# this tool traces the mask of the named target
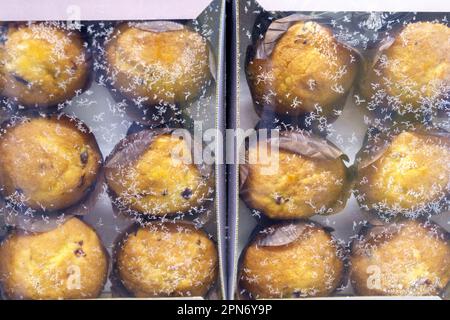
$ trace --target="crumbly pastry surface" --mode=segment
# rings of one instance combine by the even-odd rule
[[[273,246],[263,245],[257,242],[268,235],[262,231],[256,238],[245,250],[241,266],[240,285],[245,290],[254,298],[292,298],[305,297],[328,296],[340,285],[343,276],[344,264],[341,257],[342,253],[330,234],[321,228],[306,222],[296,222],[305,224],[305,230],[299,235],[297,239],[287,244]],[[289,228],[289,224],[282,227]],[[281,227],[275,225],[275,229]],[[286,229],[287,234],[291,233]]]
[[[250,208],[260,211],[271,218],[283,219],[298,218],[306,218],[318,214],[329,214],[345,191],[347,182],[346,168],[341,158],[331,159],[318,159],[309,157],[283,149],[266,152],[259,152],[259,145],[250,148],[248,152],[248,159],[258,159],[255,163],[247,163],[248,173],[245,182],[241,189],[241,196]],[[268,144],[267,150],[271,149]]]
[[[106,177],[109,188],[113,191],[116,205],[120,208],[134,210],[141,214],[160,216],[179,214],[201,207],[205,202],[211,200],[212,182],[210,174],[204,176],[199,168],[192,160],[192,154],[189,144],[184,140],[180,140],[177,136],[169,134],[161,134],[156,136],[147,148],[133,161],[127,163],[112,165],[106,164]],[[129,140],[129,144],[135,143]]]
[[[388,106],[402,114],[423,111],[428,113],[441,104],[450,91],[450,44],[448,40],[450,36],[450,28],[444,24],[429,22],[417,22],[406,25],[396,37],[393,43],[379,54],[377,60],[370,64],[360,86],[361,92],[366,100],[370,109],[375,109]]]
[[[332,33],[328,28],[310,20],[309,22],[299,22],[291,26],[287,31],[278,41],[270,56],[265,59],[254,58],[247,67],[249,82],[256,104],[265,108],[271,108],[277,113],[292,116],[296,116],[321,109],[320,115],[328,116],[333,115],[335,110],[339,111],[343,105],[346,94],[352,85],[358,69],[357,55],[335,40]]]
[[[204,232],[184,223],[151,223],[144,228],[140,228],[133,233],[127,235],[117,250],[115,262],[118,274],[124,286],[136,297],[173,296],[204,296],[215,282],[217,275],[217,269],[218,259],[216,247]]]
[[[99,296],[106,281],[108,266],[108,258],[105,250],[99,238],[93,229],[77,218],[72,218],[50,232],[27,234],[18,230],[10,232],[0,245],[0,281],[4,294],[11,299],[71,299],[94,298]]]
[[[425,223],[412,220],[381,227],[375,226],[376,232],[363,235],[357,239],[353,246],[351,260],[351,279],[354,287],[359,295],[422,296],[440,294],[450,280],[450,241],[447,233],[435,225],[426,225]]]
[[[201,35],[184,27],[180,30],[166,31],[153,31],[142,24],[123,24],[117,28],[106,48],[106,60],[108,64],[108,73],[112,80],[113,86],[130,99],[139,99],[149,105],[155,105],[163,103],[180,103],[192,100],[198,96],[205,87],[210,78],[209,61],[209,50],[207,42]]]
[[[79,120],[56,115],[47,117],[39,117],[16,121],[5,128],[0,134],[0,180],[1,192],[8,200],[17,205],[25,205],[35,210],[53,211],[67,208],[79,202],[87,193],[95,182],[100,169],[102,158],[94,137]]]
[[[389,146],[376,161],[359,170],[355,186],[358,200],[369,209],[373,209],[394,216],[401,214],[413,216],[423,213],[428,213],[435,210],[439,211],[442,206],[441,202],[446,198],[450,190],[450,165],[448,161],[450,154],[450,142],[448,138],[430,135],[424,133],[404,131],[393,138]]]
[[[27,107],[43,107],[54,106],[72,98],[83,89],[88,78],[89,72],[89,64],[87,54],[80,34],[76,31],[69,31],[55,25],[38,23],[29,25],[23,25],[9,28],[3,48],[4,53],[1,60],[3,67],[3,83],[2,94]]]

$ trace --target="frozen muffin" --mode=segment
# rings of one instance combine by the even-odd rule
[[[146,105],[175,104],[182,103],[193,99],[200,95],[211,78],[209,66],[209,49],[206,39],[197,33],[180,24],[168,22],[156,21],[152,22],[120,24],[107,42],[105,55],[108,74],[114,88],[129,99],[138,100]]]
[[[51,231],[40,233],[28,233],[17,229],[9,233],[0,245],[0,283],[6,297],[10,299],[80,299],[95,298],[99,296],[107,279],[108,263],[107,253],[95,231],[89,226],[77,218],[71,218]]]
[[[131,214],[135,213],[146,216],[167,216],[186,213],[196,213],[207,201],[211,202],[213,190],[213,174],[209,166],[194,163],[192,142],[189,138],[181,139],[179,135],[172,134],[173,130],[168,130],[145,130],[129,135],[117,145],[106,161],[105,170],[106,180],[115,205],[120,211]]]
[[[239,279],[241,288],[252,299],[270,298],[290,298],[328,296],[332,294],[341,283],[343,277],[345,252],[325,229],[316,223],[303,221],[279,224],[271,226],[259,232],[244,251],[241,260],[240,274]]]
[[[360,91],[370,110],[380,111],[383,107],[393,110],[402,115],[410,114],[418,116],[431,113],[437,109],[443,109],[450,90],[450,41],[450,28],[441,23],[423,22],[415,22],[407,25],[398,33],[391,43],[384,44],[380,49],[374,60],[367,64],[367,69],[360,84]]]
[[[257,109],[266,108],[281,115],[296,116],[317,111],[322,116],[331,117],[336,116],[342,108],[348,92],[352,85],[358,71],[358,57],[352,50],[337,41],[329,28],[315,22],[308,21],[294,23],[277,41],[271,53],[254,57],[247,66],[248,81]]]
[[[216,247],[212,240],[202,231],[187,223],[151,223],[143,227],[136,227],[135,232],[127,233],[117,246],[115,250],[115,272],[123,285],[134,297],[142,297],[205,296],[217,278],[218,258]]]
[[[358,295],[369,295],[378,296],[382,295],[399,296],[416,296],[439,295],[450,281],[450,245],[449,234],[439,227],[429,222],[422,222],[411,220],[380,226],[374,226],[367,229],[353,242],[351,256],[351,282]]]
[[[80,202],[91,190],[95,183],[101,167],[102,157],[94,136],[80,120],[63,115],[52,115],[54,116],[27,118],[8,122],[4,124],[0,133],[0,192],[8,201],[17,206],[23,206],[40,211],[55,211],[67,208]]]
[[[2,60],[4,75],[4,85],[1,94],[26,107],[49,107],[57,105],[71,99],[82,91],[87,81],[89,74],[90,64],[84,43],[78,31],[68,30],[56,25],[37,23],[35,24],[23,24],[16,26],[10,26],[7,33]]]
[[[279,140],[271,139],[259,141],[248,148],[246,158],[246,163],[240,165],[241,186],[240,191],[240,196],[250,208],[261,212],[270,218],[275,219],[306,218],[317,214],[330,214],[338,212],[340,208],[344,207],[349,193],[350,179],[348,170],[344,163],[345,157],[340,150],[333,146],[327,141],[315,136],[291,133],[283,137]]]
[[[448,160],[450,156],[450,142],[448,134],[434,134],[416,130],[418,131],[403,131],[399,134],[391,133],[388,139],[384,140],[383,136],[372,138],[380,141],[383,147],[368,157],[365,155],[377,149],[371,142],[364,146],[358,154],[356,162],[358,170],[355,186],[355,195],[363,209],[375,211],[382,214],[388,218],[392,217],[403,216],[415,217],[421,214],[437,213],[442,211],[450,190],[450,165]]]

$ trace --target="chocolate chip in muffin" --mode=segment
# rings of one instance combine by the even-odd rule
[[[82,164],[85,165],[87,164],[89,156],[88,157],[88,153],[86,149],[85,151],[83,151],[80,155],[80,159]]]
[[[275,199],[276,204],[280,205],[282,202],[282,197],[280,196],[276,196]]]
[[[181,194],[182,197],[187,200],[191,198],[192,196],[192,190],[190,188],[186,188],[186,190],[185,188]]]
[[[278,195],[278,196],[275,197],[275,203],[279,205],[283,204],[284,203],[289,201],[289,199]]]
[[[86,257],[86,253],[82,250],[84,249],[79,248],[75,250],[74,253],[77,257]]]

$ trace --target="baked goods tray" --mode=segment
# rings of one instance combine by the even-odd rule
[[[386,2],[376,1],[366,12],[362,3],[355,6],[338,2],[334,5],[330,2],[295,4],[288,1],[273,2],[261,0],[262,6],[256,1],[235,1],[233,13],[235,26],[234,35],[237,45],[233,58],[232,91],[230,121],[234,128],[246,130],[263,128],[285,130],[301,131],[305,123],[301,120],[297,122],[289,122],[292,118],[270,112],[264,113],[265,106],[258,105],[249,87],[251,62],[252,57],[264,59],[264,50],[270,47],[271,51],[289,27],[300,21],[316,21],[331,28],[350,43],[359,34],[345,28],[352,23],[351,18],[359,15],[364,16],[355,25],[367,27],[369,31],[376,30],[377,23],[388,25],[391,17],[392,24],[400,23],[405,14],[415,22],[415,14],[388,12],[384,12],[383,5],[390,7]],[[242,198],[243,171],[239,172],[239,164],[230,167],[229,197],[230,244],[229,251],[229,279],[228,293],[231,298],[249,298],[239,283],[243,272],[248,272],[242,264],[244,254],[250,244],[267,246],[280,244],[285,244],[292,235],[289,231],[279,237],[273,236],[264,238],[264,234],[272,232],[270,226],[283,223],[283,220],[266,218],[273,211],[255,210],[249,208],[250,200],[255,201],[256,196],[250,199],[246,188],[246,202]],[[342,112],[334,121],[330,121],[327,133],[320,133],[348,157],[348,166],[353,164],[358,152],[364,144],[369,127],[374,125],[372,116],[357,103],[357,93],[353,85],[343,106]],[[374,217],[361,208],[353,192],[346,203],[345,207],[330,215],[314,215],[308,219],[319,224],[331,233],[338,242],[349,248],[361,230],[370,222],[376,224]],[[347,273],[338,289],[329,296],[319,299],[383,299],[373,295],[369,297],[358,296],[353,289]],[[450,213],[448,209],[429,218],[448,232],[450,231]],[[448,114],[444,112],[434,116],[431,122],[445,130],[449,129]],[[422,13],[421,19],[432,21],[447,21],[448,13],[444,12]],[[236,149],[237,159],[245,159],[248,146],[241,144]],[[258,256],[261,263],[246,260],[246,266],[259,267],[264,271],[264,256]],[[258,275],[246,277],[246,286],[252,288],[252,283],[257,282]],[[327,7],[335,8],[339,3],[343,7],[347,8],[349,12],[335,12]],[[270,40],[263,43],[266,31],[271,28]],[[281,270],[289,265],[288,261],[280,261],[278,265]],[[264,70],[261,63],[251,70]],[[274,94],[269,90],[275,90],[276,86],[267,89],[267,96]],[[256,82],[265,82],[262,72]],[[448,294],[444,292],[442,297],[430,297],[437,299],[446,298]],[[301,70],[290,61],[292,65],[291,70]],[[395,297],[399,299],[414,299],[418,297]],[[272,188],[268,184],[262,187],[260,194],[264,193],[263,188]],[[278,275],[287,274],[294,270],[286,270]],[[291,78],[288,70],[283,79]],[[301,9],[315,7],[317,11]],[[299,38],[305,46],[308,41]],[[369,50],[376,51],[376,46],[372,46]],[[257,87],[253,94],[260,94]],[[279,200],[275,199],[277,203],[283,203],[283,199]],[[257,249],[251,252],[257,257]],[[263,285],[253,287],[262,290]],[[273,288],[275,296],[280,292]],[[266,288],[271,288],[269,279]],[[297,152],[309,152],[299,150],[293,146]],[[301,148],[307,148],[305,144],[301,144]],[[258,233],[263,239],[257,238]],[[289,293],[284,297],[289,299]],[[374,12],[369,10],[374,7]],[[276,26],[275,21],[280,21]],[[287,44],[286,51],[290,48]]]
[[[204,1],[199,0],[185,7],[176,1],[170,1],[163,7],[154,2],[143,3],[136,1],[111,6],[110,1],[76,1],[66,2],[42,1],[37,8],[33,3],[18,1],[5,6],[1,19],[2,47],[8,39],[8,29],[13,28],[26,28],[41,23],[81,32],[92,63],[86,84],[73,98],[56,107],[37,109],[33,111],[20,105],[15,97],[2,91],[2,111],[0,115],[1,122],[20,117],[45,118],[44,114],[64,114],[82,121],[93,134],[105,163],[119,142],[128,135],[145,130],[166,130],[164,128],[185,128],[193,135],[195,122],[201,123],[201,134],[207,130],[223,130],[225,125],[223,104],[224,76],[223,56],[224,52],[224,0]],[[119,25],[136,26],[132,23],[137,23],[142,31],[169,33],[174,30],[188,30],[206,40],[209,57],[203,60],[211,78],[198,95],[178,110],[174,117],[161,116],[157,109],[151,107],[146,115],[137,101],[121,95],[105,80],[99,56],[104,48],[98,41],[106,34],[110,34]],[[120,287],[112,269],[115,259],[113,250],[120,236],[139,220],[125,214],[112,203],[113,197],[102,176],[97,182],[95,200],[85,204],[72,212],[95,230],[108,253],[108,278],[99,298],[133,298],[132,294]],[[203,299],[218,299],[225,296],[225,203],[224,166],[212,165],[211,199],[205,212],[162,217],[155,220],[170,224],[183,221],[201,228],[216,248],[218,262],[213,284],[203,298],[185,291],[186,298]],[[2,212],[0,216],[0,237],[5,238],[15,223],[26,229],[30,227],[32,233],[50,230],[55,221],[49,214],[40,219],[39,215],[12,218],[2,198]],[[193,197],[191,190],[184,193],[184,200]],[[83,256],[85,252],[78,250],[78,256]],[[38,259],[40,248],[34,256]],[[87,160],[82,156],[82,163]],[[159,293],[162,296],[172,295]],[[220,154],[221,150],[214,150]]]

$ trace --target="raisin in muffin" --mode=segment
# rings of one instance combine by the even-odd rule
[[[108,263],[107,253],[95,231],[89,226],[77,218],[71,218],[51,231],[40,233],[28,233],[17,229],[10,232],[0,245],[0,282],[5,296],[10,299],[71,299],[94,298],[99,296],[107,279]]]
[[[240,287],[252,298],[290,298],[328,296],[333,293],[341,283],[344,272],[344,264],[345,252],[325,229],[316,223],[304,221],[298,221],[270,226],[259,232],[244,251],[241,258]]]
[[[270,218],[277,219],[305,218],[318,214],[330,214],[338,212],[345,204],[349,193],[350,179],[348,170],[344,163],[344,157],[340,151],[325,140],[311,134],[307,136],[300,133],[282,133],[281,139],[277,140],[273,139],[264,140],[262,139],[248,148],[246,163],[240,165],[241,184],[240,195],[249,207],[261,212]]]
[[[278,40],[271,53],[266,57],[254,57],[247,66],[248,81],[257,109],[266,108],[281,115],[296,116],[317,111],[321,116],[330,117],[336,116],[336,112],[342,109],[348,92],[352,85],[358,70],[358,57],[352,50],[337,41],[329,28],[312,21],[294,23]]]
[[[404,216],[413,217],[423,214],[438,213],[443,210],[443,205],[448,196],[450,189],[450,166],[448,160],[450,156],[450,142],[448,134],[434,134],[430,132],[415,130],[417,131],[403,131],[398,134],[392,133],[387,135],[389,139],[384,142],[382,149],[366,161],[365,154],[376,148],[370,141],[358,153],[356,162],[358,170],[355,186],[355,194],[360,204],[364,209],[378,212],[389,218]],[[383,139],[383,134],[378,138]]]
[[[108,158],[105,165],[105,175],[108,186],[115,205],[120,211],[134,215],[136,213],[149,216],[161,216],[180,214],[189,212],[193,213],[212,197],[213,175],[210,167],[195,164],[193,160],[190,139],[180,139],[180,136],[172,134],[172,129],[166,130],[145,130],[129,135],[119,143]]]
[[[374,60],[368,63],[366,72],[359,85],[361,93],[369,109],[380,111],[383,107],[395,111],[402,115],[410,115],[417,116],[420,120],[422,115],[432,113],[437,109],[442,109],[450,91],[450,44],[448,40],[450,36],[450,28],[441,23],[423,22],[415,22],[407,25],[400,31],[391,44],[384,44],[380,49]]]
[[[89,76],[90,62],[80,33],[74,30],[66,30],[61,26],[54,24],[36,23],[34,24],[23,24],[10,26],[7,33],[2,60],[4,75],[4,83],[2,94],[21,105],[28,107],[49,107],[57,105],[71,99],[84,88]]]
[[[450,281],[450,244],[449,235],[440,227],[429,222],[422,222],[411,220],[404,221],[381,226],[372,226],[365,230],[353,243],[351,257],[351,282],[358,295],[369,295],[414,296],[439,295]]]
[[[118,26],[106,44],[106,59],[108,75],[112,82],[113,87],[129,99],[138,100],[147,105],[182,103],[196,98],[205,87],[210,79],[209,59],[209,48],[206,40],[199,34],[190,30],[183,25],[169,22],[153,21],[154,22],[130,23],[122,24]]]
[[[115,249],[115,272],[123,285],[134,297],[179,296],[204,296],[215,282],[217,275],[218,256],[215,245],[204,232],[187,223],[151,223],[143,227],[138,227],[132,232],[126,234]]]
[[[44,211],[55,211],[67,208],[80,202],[91,190],[95,183],[101,167],[102,157],[94,136],[80,120],[63,115],[31,117],[5,123],[0,134],[0,193],[9,201],[15,205],[28,207],[35,210]]]

